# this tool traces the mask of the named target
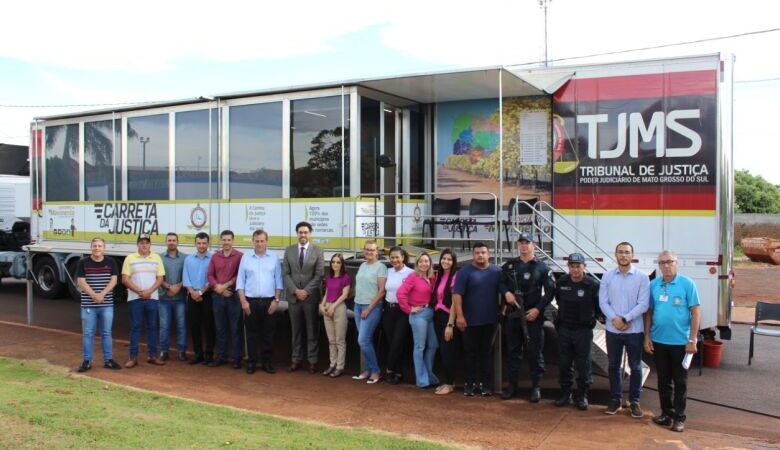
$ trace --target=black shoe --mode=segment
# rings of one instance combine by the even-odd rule
[[[512,383],[509,384],[502,392],[501,396],[499,397],[503,400],[508,400],[515,396],[516,392],[516,386]]]
[[[253,362],[249,362],[247,363],[246,372],[248,374],[254,374],[256,370],[256,364]]]
[[[664,426],[667,427],[672,426],[674,421],[671,417],[664,414],[659,415],[661,416],[656,416],[652,418],[653,423],[654,423],[660,426]]]
[[[203,361],[202,364],[205,365],[210,366],[214,361],[214,360],[213,356],[209,355],[210,356],[205,356]]]
[[[643,412],[641,408],[640,407],[639,403],[633,402],[635,403],[631,403],[630,408],[630,414],[632,418],[634,418],[638,419],[643,417]]]
[[[491,389],[484,384],[484,383],[480,382],[478,388],[478,390],[481,396],[485,397],[490,396],[493,394],[492,389]]]
[[[571,392],[567,391],[563,391],[560,396],[556,401],[555,399],[554,405],[557,407],[562,407],[567,406],[572,404],[572,397]]]
[[[169,359],[169,355],[168,352],[161,352],[160,355],[160,359],[163,361],[167,361]]]
[[[231,365],[232,368],[236,370],[241,369],[242,365],[240,360],[235,360]]]
[[[612,399],[609,403],[606,410],[605,409],[605,414],[611,415],[615,415],[618,411],[620,411],[622,407],[621,404],[621,400],[616,400]]]
[[[270,362],[268,363],[264,363],[262,366],[263,371],[264,371],[269,374],[273,374],[277,372],[275,370],[274,368]]]
[[[91,363],[90,361],[84,360],[80,366],[78,367],[77,372],[82,373],[87,371],[91,369],[92,368]]]
[[[187,357],[185,352],[181,351],[177,354],[179,362],[180,361],[187,361]]]
[[[202,354],[196,354],[194,359],[190,361],[189,362],[190,365],[195,365],[200,364],[205,362],[205,360]]]
[[[475,387],[474,383],[470,383],[466,382],[464,386],[464,396],[473,397],[475,394]]]
[[[575,400],[575,404],[577,408],[578,409],[582,411],[588,410],[589,404],[587,397],[587,393],[588,392],[584,391],[579,393],[578,393],[577,397]]]
[[[538,403],[541,399],[541,392],[539,387],[537,386],[533,386],[531,390],[530,401],[530,402],[534,403]]]
[[[222,366],[227,364],[227,361],[223,359],[217,359],[208,363],[208,367],[217,367]]]
[[[392,371],[388,370],[387,369],[385,380],[386,379],[387,383],[391,385],[396,385],[398,384],[400,380],[396,378],[396,373]]]
[[[674,420],[674,421],[672,425],[671,430],[675,432],[683,432],[684,430],[684,422],[679,420]]]
[[[121,366],[112,359],[111,359],[104,361],[104,368],[114,370],[120,370]]]

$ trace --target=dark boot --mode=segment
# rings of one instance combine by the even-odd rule
[[[541,399],[541,393],[538,380],[533,380],[532,383],[531,393],[530,398],[530,402],[534,403],[538,403]]]
[[[563,390],[560,396],[554,403],[556,407],[561,407],[569,405],[572,403],[572,396],[571,392],[567,390]]]
[[[575,403],[577,409],[584,411],[588,409],[589,404],[587,396],[587,389],[583,389],[578,391]]]
[[[518,389],[518,384],[517,380],[510,380],[509,384],[503,389],[501,396],[501,400],[508,400],[515,396]]]

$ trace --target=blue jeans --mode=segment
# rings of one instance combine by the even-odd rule
[[[216,334],[216,347],[217,359],[227,361],[227,354],[228,332],[230,337],[232,352],[231,356],[233,362],[241,361],[243,344],[241,329],[242,310],[240,306],[238,295],[231,297],[224,297],[215,293],[212,297],[212,303],[214,315]]]
[[[177,333],[176,343],[178,352],[185,352],[187,344],[187,337],[185,321],[186,313],[186,303],[184,298],[177,300],[161,300],[159,304],[160,345],[162,352],[167,352],[169,349],[170,326],[172,315],[175,320]]]
[[[433,365],[438,343],[433,323],[433,310],[429,307],[409,315],[409,322],[411,327],[414,343],[413,354],[413,358],[415,369],[416,385],[419,387],[425,387],[432,384],[434,385],[438,384],[439,380],[433,373]]]
[[[128,302],[128,308],[130,316],[130,344],[129,353],[130,359],[138,358],[141,327],[146,323],[148,353],[150,357],[158,355],[157,340],[158,312],[158,300],[146,300],[136,299]]]
[[[101,334],[101,342],[104,361],[112,359],[112,326],[114,309],[112,305],[103,307],[93,307],[81,308],[83,357],[84,361],[92,361],[93,353],[94,336],[99,322]]]
[[[380,370],[373,342],[374,333],[381,320],[382,312],[382,307],[378,306],[371,311],[366,319],[361,319],[361,315],[363,310],[367,309],[369,305],[355,304],[354,310],[355,318],[355,324],[358,331],[358,343],[365,360],[367,370],[371,375],[379,374]]]
[[[621,365],[623,358],[623,348],[628,355],[628,363],[630,370],[629,401],[632,403],[638,403],[640,398],[642,383],[642,357],[644,333],[614,333],[607,331],[606,339],[609,365],[608,369],[609,375],[611,394],[612,399],[618,401],[622,400],[622,380]]]

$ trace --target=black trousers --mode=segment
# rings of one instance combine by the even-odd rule
[[[660,404],[663,414],[680,421],[685,421],[685,414],[687,395],[687,381],[688,371],[681,366],[686,353],[684,345],[669,345],[653,342],[654,352],[654,359],[657,373]]]
[[[410,331],[409,318],[396,304],[386,302],[382,318],[382,328],[388,347],[386,365],[386,371],[402,373],[404,366],[404,360],[406,353],[406,345]]]
[[[434,325],[437,337],[439,341],[439,349],[441,360],[444,383],[446,384],[453,385],[457,366],[457,362],[462,352],[462,336],[457,327],[453,327],[453,339],[445,342],[444,335],[449,318],[449,314],[441,310],[434,311]]]
[[[577,386],[579,390],[584,391],[588,389],[592,384],[591,347],[593,336],[593,330],[588,327],[571,327],[564,325],[558,326],[559,348],[559,383],[563,391],[570,392],[573,384],[575,367],[577,372]]]
[[[216,334],[214,316],[211,293],[208,292],[202,295],[202,300],[198,302],[188,296],[187,303],[187,311],[193,345],[193,349],[196,356],[201,356],[205,355],[209,358],[213,357]],[[203,342],[205,336],[205,340],[206,350],[204,355]]]
[[[267,364],[272,362],[272,355],[273,341],[276,325],[276,319],[275,315],[269,315],[268,310],[274,299],[273,297],[263,298],[251,297],[247,297],[250,307],[250,315],[244,317],[244,322],[246,330],[247,358],[249,363],[256,363],[259,361],[263,364]],[[260,353],[257,352],[259,347]]]
[[[530,376],[533,383],[537,383],[541,378],[545,372],[543,353],[544,336],[543,325],[544,315],[540,314],[536,321],[527,323],[528,332],[530,337],[529,342],[526,348],[522,327],[522,321],[518,318],[511,318],[506,320],[505,325],[508,358],[507,365],[507,370],[510,383],[516,384],[519,379],[519,374],[523,357],[528,361]]]
[[[466,372],[465,381],[468,383],[474,383],[478,380],[484,384],[487,388],[492,388],[492,349],[493,337],[496,326],[495,324],[485,324],[487,325],[467,326],[463,335],[463,340],[466,364]]]

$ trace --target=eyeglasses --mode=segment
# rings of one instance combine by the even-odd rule
[[[677,260],[661,260],[660,262],[659,260],[659,265],[671,265],[677,262],[675,261]]]

